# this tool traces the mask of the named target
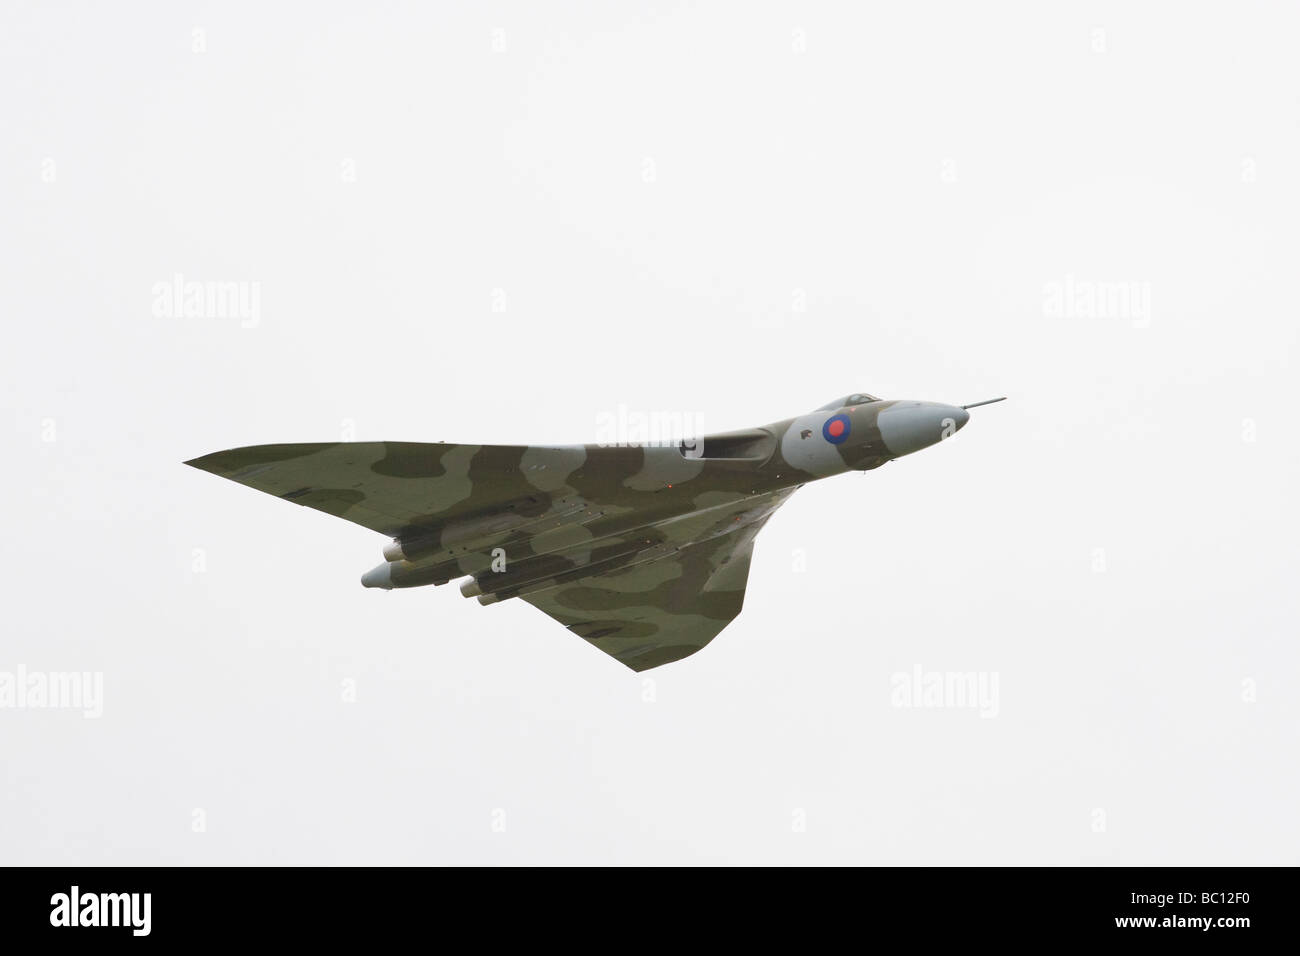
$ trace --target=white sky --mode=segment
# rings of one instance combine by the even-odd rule
[[[138,4],[6,3],[0,18],[0,384],[8,421],[1,670],[103,672],[103,717],[65,710],[0,708],[0,863],[1299,863],[1295,443],[1300,92],[1295,10],[1274,4],[902,5],[871,13],[854,4],[442,4]],[[181,466],[204,452],[261,442],[363,440],[565,443],[597,440],[598,421],[619,409],[691,416],[715,431],[780,420],[851,391],[959,403],[1009,394],[945,444],[881,469],[803,488],[758,537],[745,612],[700,655],[638,677],[520,601],[484,608],[446,588],[384,593],[359,587],[384,538]],[[154,286],[175,276],[258,284],[258,320],[154,315]],[[997,674],[998,710],[894,707],[892,676],[922,671]],[[1128,308],[1089,310],[1088,293],[1131,290]]]

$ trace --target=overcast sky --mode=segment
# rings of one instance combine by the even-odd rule
[[[150,4],[6,3],[0,18],[0,381],[7,421],[2,675],[100,674],[102,712],[12,704],[0,709],[0,862],[13,863],[831,863],[1298,864],[1297,447],[1294,438],[1300,119],[1295,10],[1274,3],[1041,5],[677,4]],[[357,583],[380,558],[381,535],[181,466],[184,459],[243,444],[351,439],[534,444],[592,442],[611,414],[682,416],[710,432],[773,422],[852,391],[961,404],[1005,394],[950,441],[872,472],[805,486],[758,536],[744,613],[698,656],[637,676],[518,600],[484,608],[447,587],[383,593]],[[235,301],[191,310],[169,298],[176,282],[233,284]],[[933,678],[973,675],[987,693],[980,701],[916,695]]]

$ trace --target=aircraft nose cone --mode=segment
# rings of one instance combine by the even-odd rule
[[[930,446],[953,434],[969,421],[969,412],[959,407],[931,402],[904,401],[896,403],[880,413],[878,423],[882,439],[893,457],[900,457]]]

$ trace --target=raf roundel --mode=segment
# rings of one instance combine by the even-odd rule
[[[838,414],[830,418],[824,423],[822,431],[824,437],[828,442],[838,445],[846,440],[850,432],[850,420],[847,414]]]

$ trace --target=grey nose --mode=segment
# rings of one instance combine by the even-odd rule
[[[969,421],[969,412],[959,407],[940,403],[904,401],[895,404],[881,412],[878,419],[878,426],[885,445],[893,457],[900,457],[930,446],[953,434]]]

